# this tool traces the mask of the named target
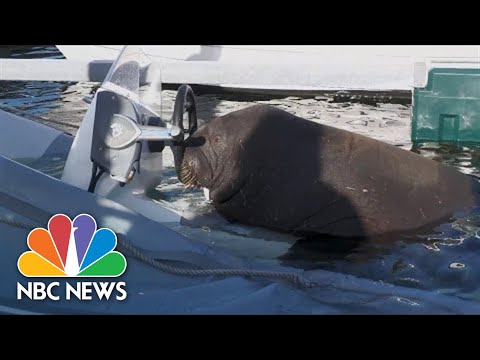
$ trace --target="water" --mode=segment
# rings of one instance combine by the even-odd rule
[[[0,104],[15,107],[22,110],[26,110],[35,115],[47,114],[49,110],[60,106],[58,100],[68,84],[55,82],[24,82],[10,81],[8,82],[2,82],[0,88]],[[32,58],[64,58],[62,54],[53,46],[36,46],[34,47],[15,47],[3,48],[0,52],[0,57],[7,57],[15,59]]]
[[[436,234],[429,237],[417,238],[413,242],[406,239],[397,239],[393,246],[370,244],[356,247],[346,242],[298,243],[294,238],[266,230],[230,224],[212,215],[199,222],[187,221],[173,227],[181,233],[213,246],[226,249],[241,256],[273,263],[279,263],[305,268],[321,268],[348,273],[393,284],[436,291],[480,302],[480,239],[477,233],[480,228],[480,209],[473,209],[469,215],[438,228]],[[74,134],[87,107],[81,97],[95,91],[97,85],[86,83],[38,82],[1,82],[0,87],[0,105],[12,107],[26,112],[47,123],[52,119],[56,122],[52,125]],[[164,155],[166,159],[165,180],[158,188],[149,192],[150,197],[166,206],[179,212],[194,214],[213,214],[213,208],[204,198],[203,191],[185,190],[177,179],[172,164],[171,155],[167,149]],[[426,144],[414,151],[426,157],[455,167],[462,172],[480,177],[480,148]],[[0,48],[0,56],[15,58],[63,58],[62,54],[53,46],[35,46],[37,47]],[[62,165],[52,159],[51,163],[33,164],[41,170],[57,177],[61,175]],[[213,99],[206,99],[205,104],[210,104]],[[355,110],[363,113],[359,106]],[[163,103],[173,100],[172,96]],[[391,109],[378,109],[384,112]],[[218,104],[218,97],[213,100]],[[199,107],[203,101],[200,97]]]
[[[0,108],[8,109],[13,108],[20,111],[24,111],[33,116],[39,121],[51,125],[71,134],[75,133],[87,107],[87,105],[82,100],[84,96],[93,93],[97,87],[97,84],[91,83],[53,82],[25,81],[2,81],[0,84]],[[63,59],[64,57],[55,46],[18,46],[14,47],[0,47],[0,58],[29,59],[40,58]]]

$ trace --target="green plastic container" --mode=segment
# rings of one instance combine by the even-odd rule
[[[429,142],[464,144],[480,144],[480,69],[452,68],[432,68],[428,74],[428,81],[425,88],[414,88],[412,110],[412,126],[411,139],[414,144]]]

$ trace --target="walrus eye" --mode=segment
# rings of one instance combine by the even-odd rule
[[[212,145],[216,150],[214,151],[220,151],[220,152],[224,150],[226,146],[226,142],[224,137],[220,134],[217,134],[212,137]]]

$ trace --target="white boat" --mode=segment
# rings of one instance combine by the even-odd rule
[[[0,313],[21,314],[248,314],[433,313],[480,313],[480,304],[444,294],[390,284],[323,270],[305,270],[267,261],[266,255],[283,246],[288,248],[291,244],[279,234],[274,234],[275,241],[265,241],[263,234],[246,227],[237,227],[235,236],[228,232],[230,224],[220,225],[208,232],[183,226],[184,214],[146,196],[146,190],[162,181],[163,159],[172,138],[172,129],[182,130],[182,123],[166,124],[156,112],[160,101],[161,69],[137,48],[127,46],[120,53],[93,99],[75,138],[22,116],[0,110],[0,230],[2,234],[0,257],[0,269],[4,275],[0,284]],[[65,214],[72,219],[83,212],[94,217],[98,226],[113,230],[119,240],[117,250],[125,254],[127,265],[125,272],[116,278],[87,278],[91,282],[124,282],[127,295],[124,299],[94,297],[90,300],[53,298],[62,294],[56,290],[75,286],[83,278],[29,278],[22,275],[17,267],[18,260],[27,249],[27,238],[30,231],[38,227],[46,228],[51,215]],[[29,299],[26,290],[19,291],[18,284],[27,290],[27,282],[42,282],[55,291],[44,299]],[[146,141],[163,140],[167,146],[163,152]],[[53,164],[60,164],[55,177],[44,170]],[[184,86],[177,97],[177,101],[183,101],[190,91]],[[106,172],[98,177],[93,162]],[[66,263],[71,261],[69,247]],[[149,127],[140,119],[149,119]],[[186,103],[187,110],[193,105]],[[188,137],[187,128],[183,134]]]
[[[161,63],[198,62],[213,62],[221,66],[224,82],[216,85],[228,88],[235,88],[255,90],[321,91],[338,90],[382,91],[410,91],[414,84],[413,80],[414,64],[418,62],[480,62],[480,46],[370,46],[365,45],[351,46],[329,46],[257,45],[231,46],[227,45],[182,45],[178,46],[168,45],[140,46],[153,60]],[[72,60],[99,60],[114,59],[123,47],[115,45],[56,45],[66,58]],[[243,78],[233,83],[227,81],[232,72],[242,73]],[[235,65],[240,69],[235,72]],[[208,83],[208,73],[205,77]]]

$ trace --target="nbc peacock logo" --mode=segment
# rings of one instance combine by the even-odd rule
[[[47,228],[35,228],[28,234],[27,243],[30,250],[22,253],[17,262],[18,269],[22,275],[30,278],[45,277],[81,278],[92,277],[118,277],[126,271],[126,260],[122,253],[114,250],[117,244],[117,236],[111,229],[105,228],[97,229],[97,223],[91,215],[81,213],[72,220],[64,214],[56,214],[50,218]],[[17,299],[21,301],[24,296],[31,300],[43,300],[48,299],[57,301],[62,298],[61,294],[64,293],[64,299],[68,301],[74,298],[81,300],[92,300],[95,294],[99,299],[109,300],[113,292],[117,292],[116,299],[120,301],[125,300],[127,295],[125,282],[100,282],[82,281],[75,284],[67,281],[63,285],[58,281],[48,283],[33,281],[25,285],[17,282]]]
[[[117,277],[123,274],[126,268],[126,259],[122,254],[114,250],[117,244],[117,238],[115,233],[107,228],[98,229],[95,219],[87,214],[80,214],[72,220],[64,214],[58,214],[51,217],[48,223],[48,230],[41,228],[34,229],[28,234],[27,243],[31,250],[24,253],[18,258],[18,269],[25,277]]]

